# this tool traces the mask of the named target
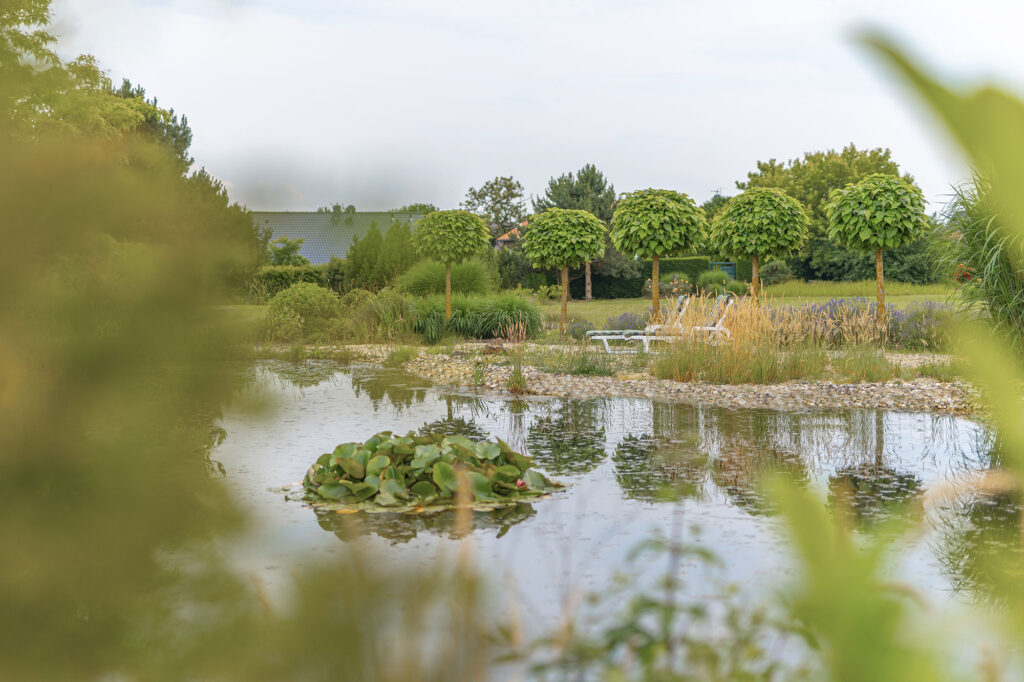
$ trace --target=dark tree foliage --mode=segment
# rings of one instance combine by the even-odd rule
[[[526,205],[524,199],[524,186],[511,176],[499,176],[485,182],[479,189],[470,187],[462,204],[462,208],[478,215],[486,222],[490,229],[492,238],[499,236],[510,228],[519,225],[526,216]]]
[[[331,223],[334,225],[351,224],[353,220],[353,215],[356,211],[355,205],[346,205],[342,203],[336,203],[330,206],[324,206],[318,207],[316,212],[321,214],[325,213],[330,214]]]
[[[145,90],[140,84],[133,85],[129,79],[123,79],[120,88],[110,90],[115,96],[126,99],[137,99],[147,102],[154,110],[146,114],[144,121],[136,128],[136,133],[146,136],[174,154],[183,173],[187,172],[195,160],[188,154],[193,136],[186,116],[176,114],[173,108],[165,110],[159,109],[157,98],[147,99]]]
[[[842,188],[875,173],[883,173],[898,176],[912,184],[914,178],[908,174],[900,175],[900,170],[889,149],[879,148],[864,150],[850,144],[840,151],[832,150],[805,153],[802,159],[793,159],[784,163],[773,159],[757,163],[757,170],[747,174],[747,180],[735,183],[740,190],[756,187],[772,187],[781,189],[804,205],[810,218],[809,238],[797,255],[787,260],[795,275],[803,279],[846,280],[864,278],[864,270],[869,278],[873,270],[873,260],[858,251],[834,244],[827,237],[828,222],[825,209],[831,191]],[[904,255],[918,261],[922,249],[916,251],[905,246],[894,250],[887,255],[888,265],[893,271],[921,271],[920,267],[912,266],[904,268],[900,262]]]
[[[602,172],[594,164],[587,164],[575,173],[570,172],[549,180],[549,184],[543,195],[532,200],[534,212],[540,212],[549,208],[581,209],[591,213],[606,223],[611,220],[616,197],[614,186],[608,182]]]
[[[395,209],[391,209],[390,212],[395,213],[421,213],[426,215],[440,210],[438,207],[431,203],[413,203]]]
[[[726,205],[729,201],[731,197],[716,193],[712,198],[702,204],[701,206],[705,213],[708,222],[711,223],[718,214]]]

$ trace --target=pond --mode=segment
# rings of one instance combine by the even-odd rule
[[[688,590],[704,595],[714,579],[766,594],[792,572],[780,521],[759,487],[779,471],[814,489],[860,530],[884,527],[895,515],[929,513],[938,519],[929,532],[902,539],[891,572],[932,604],[954,609],[969,602],[975,579],[971,558],[978,545],[1002,542],[1000,533],[1016,523],[1016,505],[962,498],[936,512],[923,494],[957,477],[992,467],[992,433],[970,420],[948,416],[872,411],[799,413],[695,407],[637,399],[602,398],[510,400],[505,396],[446,391],[397,370],[311,361],[301,364],[266,362],[256,364],[250,392],[272,399],[271,412],[236,409],[223,417],[226,440],[211,455],[223,465],[230,487],[241,497],[251,528],[233,557],[272,589],[282,585],[290,567],[341,554],[356,537],[385,560],[429,568],[440,555],[455,549],[458,538],[453,515],[340,514],[317,511],[285,498],[280,488],[298,483],[316,457],[345,441],[361,441],[381,430],[458,432],[474,437],[499,437],[536,459],[538,467],[567,485],[565,493],[491,513],[475,512],[472,535],[474,557],[487,577],[512,587],[523,616],[538,632],[556,623],[566,603],[581,592],[606,589],[638,543],[654,533],[680,533],[717,554],[722,564],[712,579],[705,565],[683,565]],[[664,570],[660,563],[629,569],[637,572]]]

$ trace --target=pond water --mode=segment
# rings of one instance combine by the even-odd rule
[[[759,491],[762,482],[783,471],[844,510],[858,529],[878,527],[895,514],[921,514],[923,493],[958,476],[991,467],[992,434],[972,421],[948,416],[872,411],[810,413],[702,408],[636,399],[540,398],[512,401],[503,396],[444,391],[399,371],[312,361],[299,365],[271,361],[257,364],[250,391],[273,399],[272,412],[228,411],[221,422],[228,437],[213,453],[251,520],[249,532],[233,553],[239,564],[273,588],[284,584],[289,568],[342,553],[356,534],[385,560],[426,568],[457,545],[453,515],[338,514],[317,512],[273,489],[298,483],[315,457],[346,441],[362,441],[378,431],[444,430],[479,437],[499,437],[530,455],[549,475],[567,484],[565,493],[497,512],[474,514],[473,554],[485,574],[511,589],[526,620],[540,631],[557,622],[567,601],[580,592],[606,589],[638,543],[658,532],[667,535],[678,530],[722,559],[714,578],[756,592],[774,588],[792,572],[780,521]],[[976,544],[998,540],[998,531],[1017,518],[999,503],[964,500],[944,511],[930,532],[903,539],[891,572],[931,603],[950,609],[967,602],[955,588],[972,585],[971,553]],[[686,589],[698,594],[709,589],[706,565],[683,565]],[[629,569],[638,572],[664,570],[660,563]]]

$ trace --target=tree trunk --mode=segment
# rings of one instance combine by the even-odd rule
[[[591,267],[591,262],[587,261],[585,265],[585,301],[592,301],[592,290]]]
[[[756,256],[752,256],[752,273],[751,292],[753,301],[755,305],[759,305],[759,290],[760,286],[759,273],[759,258]]]
[[[569,290],[568,283],[568,266],[563,265],[561,273],[562,285],[561,327],[560,325],[561,337],[565,338],[567,327],[567,307]]]
[[[652,316],[651,321],[656,324],[660,322],[660,291],[659,256],[655,254],[652,258]]]
[[[876,252],[876,273],[877,295],[877,319],[880,325],[884,323],[885,319],[885,304],[884,300],[885,296],[884,287],[883,262],[883,252],[879,248]]]
[[[451,321],[451,275],[452,267],[450,263],[446,264],[445,287],[445,317],[446,321]]]

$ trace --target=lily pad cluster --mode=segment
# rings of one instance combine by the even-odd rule
[[[321,455],[308,471],[303,483],[308,499],[314,502],[348,503],[364,508],[380,507],[387,508],[447,506],[453,505],[460,485],[466,484],[475,502],[494,506],[535,497],[563,487],[532,468],[532,460],[514,450],[499,438],[496,442],[474,441],[464,436],[436,434],[398,436],[386,431],[375,435],[363,443],[343,443],[332,452]]]

